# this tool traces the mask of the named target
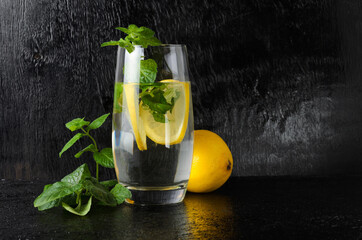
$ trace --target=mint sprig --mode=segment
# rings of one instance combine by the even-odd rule
[[[157,63],[152,59],[149,59],[145,60],[141,60],[140,65],[140,83],[154,83],[157,73]]]
[[[140,94],[140,101],[142,101],[142,106],[150,111],[155,121],[163,123],[167,121],[165,115],[168,111],[172,112],[176,99],[181,94],[174,89],[170,88],[165,88],[166,84],[159,84],[155,83],[156,78],[158,71],[158,65],[154,59],[146,59],[140,58],[140,77],[139,81],[142,91]],[[144,27],[138,27],[132,24],[127,27],[129,28],[119,27],[115,28],[128,35],[124,39],[122,38],[118,41],[111,41],[103,43],[101,46],[119,46],[126,49],[131,54],[134,50],[136,45],[140,45],[144,48],[151,46],[158,46],[162,43],[154,36],[155,32],[148,28]],[[122,112],[123,87],[120,83],[115,84],[113,113],[118,113]]]
[[[155,32],[148,28],[144,27],[138,27],[132,23],[128,28],[118,27],[116,29],[121,31],[128,35],[124,39],[122,38],[118,41],[113,41],[105,42],[101,44],[102,47],[109,46],[119,46],[126,49],[131,54],[134,50],[136,45],[139,45],[146,49],[149,46],[158,46],[162,43],[154,36]],[[155,81],[157,74],[157,64],[155,60],[151,59],[143,59],[144,57],[143,55],[140,60],[140,83],[152,83]]]
[[[127,35],[124,39],[122,38],[118,41],[112,41],[106,42],[101,44],[102,47],[109,46],[119,46],[126,49],[129,53],[133,52],[135,48],[134,46],[136,45],[140,45],[144,48],[147,48],[149,46],[157,46],[161,45],[161,42],[155,37],[154,36],[155,32],[148,28],[141,26],[143,27],[137,27],[136,25],[132,24],[126,28],[120,27],[116,27],[116,29],[121,31],[127,34]]]
[[[90,131],[101,127],[106,120],[109,114],[104,114],[92,122],[86,121],[82,118],[77,118],[67,123],[66,126],[70,131],[82,130],[67,142],[59,154],[60,156],[78,141],[81,137],[87,137],[93,142],[77,153],[74,157],[79,158],[84,152],[92,152],[96,165],[96,178],[92,177],[87,164],[83,164],[74,171],[64,177],[58,182],[44,186],[43,192],[35,199],[34,206],[40,211],[46,210],[55,207],[61,206],[66,210],[72,213],[80,216],[84,216],[90,211],[92,203],[96,202],[97,204],[109,206],[115,206],[124,202],[124,200],[131,197],[130,191],[115,180],[109,180],[101,182],[98,179],[99,165],[109,168],[114,168],[113,154],[111,148],[103,148],[100,152],[94,138],[90,135]]]
[[[90,131],[98,128],[103,125],[103,124],[109,115],[109,113],[101,116],[96,119],[91,123],[80,118],[77,118],[67,123],[66,126],[70,131],[81,130],[83,133],[77,133],[73,138],[68,141],[59,154],[59,157],[61,157],[63,153],[69,149],[73,144],[83,137],[88,137],[93,143],[82,150],[75,155],[76,158],[78,158],[85,152],[93,152],[93,158],[96,162],[96,177],[98,181],[99,165],[108,168],[114,168],[113,156],[108,153],[112,153],[112,148],[105,148],[100,151],[99,150],[96,143],[94,139],[90,134]],[[105,152],[107,154],[105,157]]]
[[[105,42],[101,44],[102,47],[109,46],[119,46],[126,49],[131,54],[134,50],[136,45],[139,45],[146,49],[149,46],[158,46],[162,43],[154,36],[155,32],[148,28],[144,27],[138,27],[132,23],[128,28],[118,27],[116,29],[121,31],[128,35],[124,39],[122,38],[118,41],[113,41]],[[152,83],[155,81],[157,74],[157,64],[155,60],[151,59],[140,59],[140,83]]]

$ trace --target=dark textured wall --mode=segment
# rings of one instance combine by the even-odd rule
[[[227,142],[234,156],[233,176],[258,175],[345,174],[361,174],[362,96],[362,6],[359,0],[333,1],[306,0],[206,1],[149,1],[89,0],[79,1],[57,0],[0,0],[0,178],[45,179],[59,178],[85,161],[91,163],[89,154],[81,159],[72,158],[76,150],[87,144],[87,140],[77,143],[74,150],[67,152],[61,160],[57,153],[72,135],[63,124],[76,117],[85,117],[92,119],[106,112],[111,112],[116,54],[116,48],[100,48],[100,42],[119,39],[120,33],[113,27],[126,26],[132,23],[150,27],[164,43],[183,43],[188,45],[196,129],[208,129],[216,132]],[[101,147],[111,146],[111,121],[95,133]],[[103,178],[114,176],[114,172],[101,170]]]

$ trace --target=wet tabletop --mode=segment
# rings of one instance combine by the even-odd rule
[[[302,178],[263,178],[232,178],[220,189],[215,192],[207,194],[194,194],[188,193],[183,203],[170,206],[137,207],[124,204],[115,208],[97,206],[92,208],[91,212],[85,217],[79,217],[71,214],[59,208],[42,212],[32,207],[32,202],[41,191],[43,186],[47,182],[34,181],[4,180],[0,181],[0,239],[362,239],[362,177],[340,177],[328,178],[324,177]]]

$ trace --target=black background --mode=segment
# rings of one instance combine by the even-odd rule
[[[82,140],[59,160],[58,153],[73,134],[64,127],[65,123],[76,117],[86,117],[89,121],[112,110],[114,75],[116,60],[116,48],[100,48],[100,43],[110,40],[117,40],[122,36],[114,27],[134,24],[152,28],[163,43],[182,43],[188,46],[195,119],[195,129],[207,129],[216,132],[228,143],[234,158],[233,176],[268,175],[298,175],[361,174],[362,93],[362,3],[357,0],[300,0],[292,1],[288,0],[174,1],[148,1],[90,0],[78,1],[56,0],[0,0],[0,178],[11,179],[58,179],[84,162],[91,163],[91,155],[86,155],[80,159],[72,158],[76,151],[89,144],[87,140]],[[111,147],[111,121],[107,121],[104,127],[96,131],[95,136],[101,147]],[[113,171],[101,170],[102,179],[114,176]]]

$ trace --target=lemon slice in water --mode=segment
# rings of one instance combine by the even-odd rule
[[[165,115],[165,123],[155,121],[153,116],[149,109],[142,107],[142,102],[140,105],[140,116],[143,121],[144,127],[146,134],[150,139],[156,143],[168,146],[171,145],[180,143],[184,138],[188,123],[189,113],[189,109],[190,87],[188,82],[183,82],[176,80],[170,79],[159,81],[162,83],[166,83],[168,88],[173,88],[179,93],[179,97],[177,99],[171,112],[169,110]]]
[[[140,116],[139,94],[139,85],[135,83],[127,83],[123,85],[124,89],[124,93],[126,98],[127,105],[127,109],[129,114],[130,120],[138,148],[142,151],[147,150],[146,137],[146,133],[144,127],[143,120]]]

